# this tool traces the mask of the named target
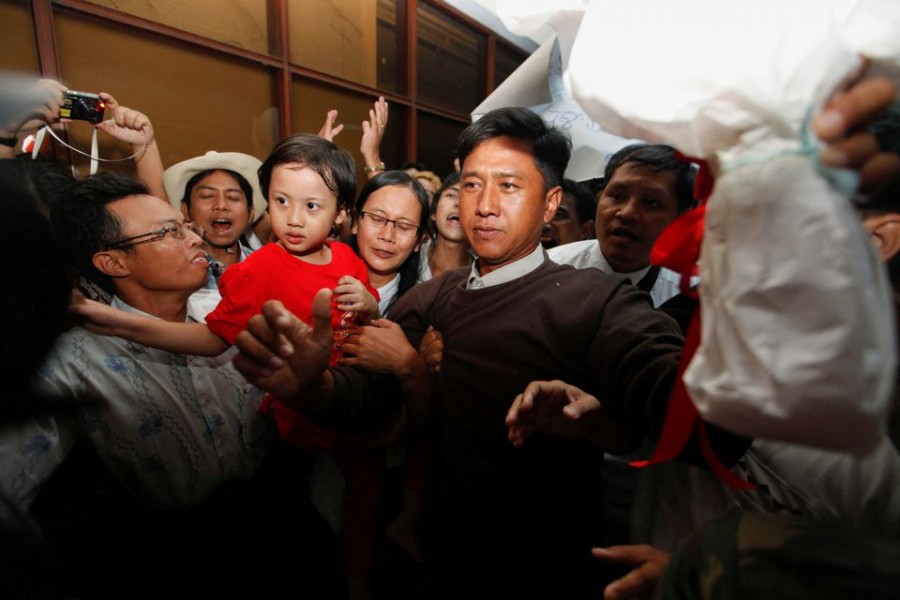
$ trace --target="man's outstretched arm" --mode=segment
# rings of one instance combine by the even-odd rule
[[[333,380],[328,365],[333,339],[330,317],[331,290],[324,288],[315,295],[312,308],[313,328],[306,325],[278,301],[270,301],[263,304],[262,313],[251,318],[245,331],[240,332],[235,341],[238,352],[233,361],[236,368],[254,385],[283,399],[297,401],[305,410],[322,411],[328,407],[333,389]]]

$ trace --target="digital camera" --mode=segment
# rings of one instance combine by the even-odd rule
[[[103,120],[105,106],[105,102],[96,94],[73,91],[64,91],[64,103],[60,110],[60,117],[64,119],[79,120],[87,121],[93,124],[97,124]]]

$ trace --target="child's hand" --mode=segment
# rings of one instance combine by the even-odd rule
[[[118,335],[120,331],[125,325],[128,313],[103,303],[88,299],[77,290],[73,289],[69,311],[78,318],[78,324],[89,331],[102,335],[113,336]]]
[[[338,284],[334,289],[334,303],[342,310],[363,313],[371,317],[378,315],[378,304],[375,298],[360,281],[350,276],[344,276],[339,279]]]

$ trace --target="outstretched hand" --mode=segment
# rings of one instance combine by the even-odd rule
[[[621,453],[633,450],[639,442],[625,424],[608,413],[597,398],[574,386],[558,380],[531,382],[522,393],[516,396],[505,419],[510,442],[517,447],[522,446],[527,438],[536,433],[552,435],[573,439],[587,439],[608,452]]]
[[[312,307],[313,327],[307,326],[277,300],[267,301],[262,308],[262,313],[251,318],[245,331],[238,334],[235,342],[238,352],[233,361],[235,366],[253,385],[282,398],[294,398],[301,392],[311,388],[319,383],[328,366],[333,340],[331,322],[331,290],[322,288],[315,296]],[[305,399],[311,404],[317,399],[311,394]]]
[[[647,599],[651,598],[656,587],[663,575],[670,559],[670,555],[649,545],[624,545],[605,548],[592,548],[592,555],[602,561],[632,566],[633,570],[621,578],[607,585],[604,591],[604,600],[610,600]]]

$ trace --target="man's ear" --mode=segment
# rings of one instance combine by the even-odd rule
[[[543,221],[544,223],[548,223],[552,222],[556,212],[561,202],[562,196],[562,189],[560,186],[556,186],[547,191],[545,198],[545,202],[546,206]]]
[[[191,221],[192,219],[190,215],[189,207],[188,207],[187,203],[186,203],[182,201],[180,205],[181,211],[186,222],[187,221]],[[252,223],[252,218],[251,221]]]
[[[347,210],[343,208],[339,209],[334,221],[334,226],[340,226],[347,216]]]
[[[112,278],[128,276],[130,271],[122,259],[122,251],[114,250],[109,251],[99,251],[94,254],[92,258],[92,264],[102,273]]]
[[[595,237],[595,220],[590,219],[583,222],[580,227],[582,236],[582,239],[591,239]]]
[[[867,218],[865,221],[865,227],[870,233],[873,242],[880,255],[882,260],[886,262],[895,256],[900,250],[900,213],[886,213]]]

